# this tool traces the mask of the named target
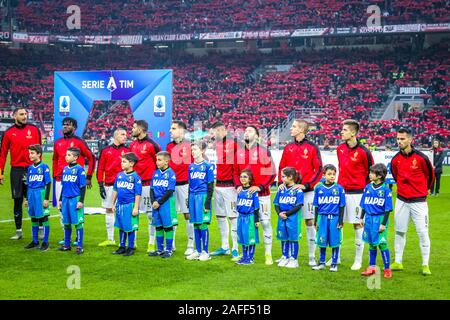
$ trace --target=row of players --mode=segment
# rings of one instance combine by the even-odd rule
[[[366,186],[360,205],[362,209],[361,222],[364,227],[363,239],[370,245],[370,265],[362,274],[367,276],[375,273],[375,264],[378,246],[380,248],[384,265],[384,277],[391,278],[389,249],[387,247],[387,229],[389,213],[392,209],[392,195],[388,186],[383,183],[388,171],[384,164],[375,164],[370,169],[370,179],[372,183]],[[332,247],[332,262],[330,271],[337,272],[337,267],[345,205],[345,192],[342,186],[335,183],[337,169],[332,165],[325,165],[323,172],[323,183],[319,183],[314,189],[315,227],[318,231],[317,243],[320,248],[320,263],[312,269],[320,270],[325,268],[326,246]],[[190,222],[194,224],[196,248],[186,259],[205,261],[210,259],[208,247],[209,239],[208,225],[211,221],[211,204],[214,180],[214,167],[204,159],[205,144],[192,143],[191,150],[194,160],[189,166],[189,186],[188,205],[190,216]],[[121,165],[123,171],[118,174],[114,183],[112,196],[115,225],[120,235],[120,246],[113,254],[133,255],[135,251],[134,243],[139,221],[139,204],[142,193],[142,180],[133,169],[138,160],[134,153],[127,153],[122,156]],[[287,167],[282,170],[282,182],[274,200],[274,206],[278,216],[277,239],[281,241],[282,255],[277,266],[291,268],[298,268],[298,241],[300,234],[299,212],[304,204],[304,198],[302,190],[294,185],[299,175],[293,167]],[[169,259],[173,254],[173,226],[178,224],[177,216],[172,214],[170,198],[175,191],[176,181],[175,173],[169,166],[170,154],[164,150],[157,154],[157,169],[153,176],[150,190],[153,213],[152,225],[156,228],[157,250],[149,252],[149,256],[159,256]],[[76,163],[81,151],[77,148],[68,148],[66,155],[67,166],[63,170],[61,195],[58,206],[62,211],[65,234],[64,243],[58,250],[63,251],[71,250],[71,225],[76,228],[77,254],[83,253],[83,229],[84,216],[83,205],[86,187],[85,169]],[[51,181],[49,167],[40,160],[42,150],[39,145],[28,146],[30,159],[34,164],[27,169],[27,199],[28,211],[32,221],[32,230],[33,240],[26,248],[31,249],[39,246],[38,235],[39,224],[45,225],[44,240],[40,250],[47,251],[50,228],[48,223],[49,207],[48,201]],[[260,206],[257,193],[249,189],[253,186],[254,178],[252,172],[246,168],[240,175],[241,189],[238,193],[236,201],[238,242],[242,247],[242,257],[235,262],[242,265],[254,263],[255,246],[259,243],[258,231]]]
[[[257,192],[260,205],[260,223],[263,229],[266,264],[272,264],[272,240],[270,187],[277,175],[270,151],[258,144],[259,133],[257,127],[249,126],[245,129],[245,144],[241,146],[228,133],[223,123],[212,124],[210,132],[215,141],[217,158],[217,177],[214,189],[214,212],[217,219],[222,245],[210,255],[231,254],[233,259],[238,259],[236,198],[241,185],[240,176],[243,170],[250,169],[254,178],[254,184],[250,188],[250,192]],[[434,171],[427,157],[412,146],[413,137],[408,129],[401,129],[397,134],[397,140],[400,151],[391,161],[391,170],[397,185],[397,197],[395,209],[395,261],[391,270],[403,270],[402,259],[409,219],[413,220],[418,234],[422,258],[423,274],[430,274],[428,266],[430,248],[430,241],[428,233],[428,210],[426,199],[434,179]],[[143,188],[139,211],[147,214],[149,221],[149,252],[155,251],[156,230],[152,225],[152,204],[150,196],[150,185],[156,166],[156,155],[161,149],[153,140],[147,137],[148,125],[144,120],[135,120],[131,133],[134,140],[128,149],[124,144],[127,135],[125,130],[115,130],[113,144],[102,151],[97,172],[100,192],[106,212],[107,240],[99,245],[114,245],[114,221],[112,197],[113,184],[117,174],[121,170],[120,159],[122,154],[131,151],[135,153],[139,160],[134,168],[142,180]],[[355,261],[350,269],[360,270],[364,248],[360,202],[369,179],[369,169],[373,164],[372,154],[357,139],[360,127],[357,121],[349,119],[343,122],[341,134],[343,142],[337,149],[339,168],[339,183],[345,190],[346,205],[344,212],[344,222],[353,224],[355,232]],[[315,266],[316,232],[314,225],[314,188],[320,181],[323,171],[321,156],[317,146],[307,139],[308,123],[303,120],[295,120],[291,128],[292,142],[284,148],[279,167],[278,177],[280,182],[282,170],[286,167],[292,167],[299,173],[295,185],[303,191],[304,199],[302,217],[305,222],[308,247],[309,265]],[[11,184],[14,201],[14,212],[17,229],[15,239],[21,239],[21,173],[25,165],[29,166],[28,152],[25,158],[23,152],[30,143],[41,139],[33,139],[35,130],[26,124],[26,110],[19,109],[14,112],[15,125],[5,132],[0,154],[0,170],[4,169],[9,140],[16,140],[11,146]],[[185,215],[188,239],[186,256],[194,253],[194,225],[189,222],[190,216],[186,201],[188,194],[188,167],[193,160],[190,151],[190,143],[184,140],[186,125],[180,121],[173,121],[170,130],[172,141],[165,147],[171,158],[169,165],[176,173],[175,201],[176,211]],[[89,189],[96,161],[83,140],[75,136],[76,120],[66,117],[63,121],[64,137],[56,141],[53,156],[53,174],[56,197],[61,194],[61,182],[67,148],[77,147],[82,151],[77,163],[84,165],[86,159],[90,159],[85,181]],[[230,228],[233,247],[229,247]],[[4,179],[0,173],[0,184]],[[174,226],[174,240],[176,230]]]

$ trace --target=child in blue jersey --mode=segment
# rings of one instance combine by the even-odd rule
[[[294,190],[293,187],[298,179],[298,172],[293,167],[285,167],[281,173],[281,177],[284,187],[278,190],[274,200],[274,205],[278,216],[277,233],[277,239],[281,241],[282,247],[282,256],[278,264],[279,267],[298,268],[298,259],[299,245],[298,241],[300,233],[301,223],[299,223],[299,213],[304,203],[304,196],[302,190],[298,189]]]
[[[132,256],[135,252],[135,244],[136,230],[138,230],[139,218],[139,205],[142,193],[142,181],[138,174],[134,171],[133,167],[137,163],[138,159],[137,155],[131,152],[125,154],[122,156],[121,165],[123,171],[118,174],[113,187],[112,202],[114,205],[112,209],[115,214],[115,227],[119,229],[120,241],[120,247],[112,254],[122,254],[125,256]],[[128,248],[126,248],[126,243],[128,237]]]
[[[154,173],[151,184],[150,195],[153,209],[152,214],[152,223],[156,230],[156,234],[157,250],[148,253],[149,256],[160,256],[164,258],[170,258],[173,254],[173,245],[174,231],[173,226],[179,224],[176,216],[172,216],[171,204],[170,199],[175,191],[176,181],[176,177],[174,171],[169,167],[170,155],[167,151],[161,151],[156,156],[156,164],[158,169]],[[164,238],[166,238],[166,250],[164,250]]]
[[[238,244],[242,245],[242,249],[243,255],[240,260],[236,261],[236,264],[243,265],[254,264],[255,245],[259,243],[258,226],[259,228],[259,204],[258,193],[256,192],[251,193],[248,189],[251,187],[254,180],[252,172],[247,169],[243,169],[240,174],[240,181],[242,185],[242,190],[238,193],[236,209],[238,213],[237,228]]]
[[[208,162],[204,160],[203,153],[207,145],[203,142],[191,144],[191,152],[194,162],[189,165],[188,173],[189,191],[188,199],[189,217],[189,221],[194,224],[194,233],[196,245],[196,251],[185,258],[189,260],[195,260],[206,261],[211,259],[208,252],[209,238],[209,233],[208,226],[211,220],[211,202],[214,185],[214,166]]]
[[[330,267],[330,272],[336,272],[342,236],[341,230],[343,226],[343,220],[345,204],[345,192],[343,187],[335,183],[337,168],[330,164],[324,166],[323,171],[325,182],[317,184],[314,191],[314,196],[313,205],[315,208],[315,224],[317,231],[317,237],[316,242],[320,249],[320,257],[319,264],[311,269],[316,270],[320,270],[325,269],[326,253],[326,246],[332,247],[332,263]]]
[[[389,213],[393,210],[392,199],[392,194],[390,188],[384,183],[387,173],[387,168],[383,163],[378,163],[370,167],[369,172],[369,177],[372,182],[365,187],[360,204],[362,210],[360,224],[364,226],[363,237],[363,241],[369,244],[369,267],[361,274],[365,276],[370,276],[376,272],[376,265],[377,247],[379,247],[384,265],[384,278],[392,278],[392,273],[390,267],[390,253],[387,244],[387,233]]]
[[[49,247],[48,241],[49,237],[50,227],[48,218],[50,214],[49,203],[49,199],[51,183],[50,171],[48,165],[41,161],[42,147],[38,144],[28,146],[29,158],[34,164],[28,167],[26,179],[27,183],[27,192],[25,192],[25,207],[28,207],[28,213],[31,219],[32,229],[32,242],[25,247],[27,249],[37,248],[39,245],[38,235],[40,226],[43,227],[44,235],[43,241],[39,249],[42,251],[47,251]]]
[[[70,243],[71,243],[72,225],[75,226],[77,243],[76,253],[81,255],[84,251],[83,246],[84,226],[84,202],[86,187],[86,174],[84,168],[77,164],[77,160],[80,154],[80,148],[71,147],[66,150],[65,159],[69,166],[64,167],[62,177],[62,189],[58,207],[62,211],[64,230],[64,244],[57,250],[62,251],[66,251],[71,250]]]

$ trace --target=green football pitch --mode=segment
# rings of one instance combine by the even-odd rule
[[[437,197],[429,197],[431,250],[430,267],[433,275],[424,277],[421,273],[421,259],[417,235],[411,221],[403,261],[405,271],[394,272],[393,279],[373,279],[369,282],[357,272],[349,270],[354,258],[354,233],[350,224],[344,227],[341,264],[337,273],[332,273],[327,270],[313,271],[307,264],[307,246],[305,236],[300,242],[299,269],[288,269],[264,265],[264,244],[257,245],[255,264],[250,266],[238,266],[227,256],[215,257],[205,262],[185,260],[183,254],[186,244],[185,222],[181,217],[176,236],[176,251],[172,259],[148,257],[146,251],[148,238],[147,217],[140,216],[140,229],[137,239],[138,248],[134,257],[112,256],[113,247],[97,247],[98,243],[106,239],[104,215],[87,215],[85,219],[85,254],[78,256],[74,251],[60,252],[56,250],[58,241],[62,239],[63,233],[57,217],[51,218],[50,250],[46,252],[23,249],[31,240],[30,219],[25,219],[23,224],[24,238],[19,241],[8,240],[14,234],[13,203],[10,195],[9,170],[6,170],[6,184],[0,187],[0,244],[1,256],[0,299],[159,299],[168,300],[191,299],[197,300],[288,299],[305,299],[309,300],[326,299],[354,299],[358,300],[385,299],[450,299],[450,258],[449,241],[450,219],[450,171],[447,167],[442,182],[441,194]],[[93,188],[87,191],[86,207],[101,207],[101,202],[96,181]],[[216,250],[221,244],[216,220],[214,217],[210,229],[210,251]],[[391,220],[389,235],[389,247],[394,257],[394,234]],[[280,241],[274,240],[273,249],[274,260],[281,255]],[[44,161],[51,166],[51,154],[44,154]],[[368,258],[366,245],[363,267],[367,266]],[[277,218],[273,213],[272,222],[275,231]],[[377,265],[382,266],[381,258],[378,254]],[[58,211],[53,208],[51,214],[56,216]],[[24,209],[24,219],[29,217]],[[74,277],[79,274],[78,280],[74,282]]]

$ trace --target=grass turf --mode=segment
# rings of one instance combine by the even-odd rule
[[[79,257],[73,252],[57,252],[57,243],[64,236],[58,218],[51,218],[50,250],[42,253],[38,250],[25,250],[24,246],[31,241],[31,227],[29,219],[23,222],[24,239],[17,241],[8,240],[14,233],[14,224],[12,214],[13,202],[10,196],[9,169],[6,170],[6,184],[0,187],[0,247],[1,251],[0,268],[3,275],[0,279],[0,299],[162,299],[166,300],[189,299],[199,300],[222,299],[226,300],[257,299],[354,299],[358,300],[379,299],[450,299],[450,280],[448,240],[448,231],[450,227],[450,176],[450,170],[446,168],[439,197],[429,197],[431,252],[430,267],[433,275],[425,277],[421,275],[421,259],[415,227],[410,222],[403,262],[405,271],[395,272],[393,278],[387,280],[381,277],[379,290],[370,290],[367,285],[367,279],[360,276],[360,272],[350,270],[354,255],[354,233],[350,225],[345,225],[341,262],[338,273],[331,273],[327,270],[313,271],[307,264],[307,246],[305,238],[306,232],[303,224],[303,238],[300,242],[299,269],[288,269],[264,265],[264,244],[257,245],[255,264],[250,266],[239,266],[230,260],[230,256],[213,257],[209,262],[186,261],[183,255],[186,244],[185,220],[181,217],[176,236],[177,251],[171,259],[148,257],[146,251],[148,238],[147,217],[140,215],[140,230],[137,238],[138,248],[135,256],[127,257],[111,255],[114,247],[101,248],[96,245],[106,239],[104,215],[87,215],[85,221],[85,253]],[[96,181],[93,181],[94,187],[86,193],[86,206],[101,207],[101,202]],[[214,217],[210,229],[210,252],[221,246],[216,219]],[[78,266],[80,271],[80,289],[68,289],[72,273],[68,272],[69,266]],[[388,245],[394,258],[394,240],[393,221],[391,217]],[[280,257],[280,242],[274,239],[273,248],[273,259]],[[44,154],[44,161],[51,166],[51,154]],[[368,256],[366,244],[363,268],[367,266]],[[275,231],[277,218],[272,214],[272,224]],[[377,265],[382,266],[381,258],[378,254]],[[56,215],[58,211],[52,208],[51,214]],[[29,217],[24,209],[24,218]],[[332,251],[327,250],[328,258]]]

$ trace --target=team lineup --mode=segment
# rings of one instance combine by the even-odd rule
[[[392,271],[403,270],[402,259],[410,217],[415,225],[422,257],[422,274],[429,275],[430,239],[428,233],[428,215],[427,196],[434,183],[434,170],[429,158],[412,146],[413,136],[407,128],[397,131],[397,143],[400,150],[391,161],[391,171],[397,186],[397,198],[394,207],[391,189],[385,182],[388,168],[382,163],[375,164],[369,150],[358,141],[359,123],[350,119],[343,122],[341,133],[343,143],[337,147],[338,168],[328,164],[323,164],[318,146],[307,139],[308,122],[295,119],[291,128],[292,141],[284,148],[277,173],[270,151],[258,143],[260,137],[258,128],[249,124],[245,129],[243,145],[230,135],[222,122],[215,122],[210,129],[210,136],[214,139],[217,157],[216,167],[205,158],[206,142],[185,140],[186,126],[182,121],[173,121],[170,130],[172,142],[167,145],[165,151],[147,135],[149,125],[143,120],[135,120],[130,134],[134,139],[130,146],[126,147],[127,133],[125,129],[116,129],[112,144],[101,150],[96,173],[103,206],[106,210],[105,220],[107,239],[98,246],[118,246],[114,254],[129,256],[134,255],[140,214],[147,214],[149,236],[147,250],[149,257],[171,258],[176,250],[175,242],[179,213],[186,219],[187,245],[184,254],[187,260],[206,261],[217,255],[230,255],[235,264],[244,265],[253,264],[255,252],[260,242],[258,229],[262,228],[265,264],[272,265],[273,232],[271,223],[272,205],[270,188],[278,176],[278,187],[273,203],[278,219],[275,235],[282,248],[282,255],[276,262],[279,267],[298,268],[299,241],[302,236],[302,219],[305,226],[308,251],[308,265],[314,270],[324,270],[328,265],[331,272],[336,272],[340,263],[343,224],[352,224],[355,232],[355,256],[351,269],[356,271],[362,268],[365,242],[369,245],[369,265],[361,274],[368,277],[376,272],[376,257],[379,249],[383,262],[384,278],[392,278]],[[28,209],[32,227],[32,241],[24,248],[45,251],[49,249],[50,222],[50,192],[53,186],[53,205],[61,211],[60,223],[64,236],[58,251],[70,251],[74,247],[77,254],[84,253],[84,200],[87,189],[91,188],[97,161],[84,140],[76,136],[77,121],[69,116],[62,121],[64,137],[54,143],[52,174],[48,165],[41,161],[42,153],[40,132],[35,126],[27,123],[27,109],[17,108],[14,112],[15,124],[4,133],[0,151],[0,183],[5,182],[3,174],[8,153],[10,153],[11,172],[10,176],[16,233],[11,239],[18,240],[22,238],[22,205]],[[209,231],[213,212],[217,220],[221,242],[219,249],[209,252]],[[395,242],[394,246],[395,260],[392,265],[387,240],[388,227],[394,218]],[[331,247],[331,259],[326,261],[326,247]],[[114,228],[119,232],[119,244],[115,243]],[[320,252],[317,260],[316,253],[317,245]],[[76,236],[72,239],[72,225]]]

